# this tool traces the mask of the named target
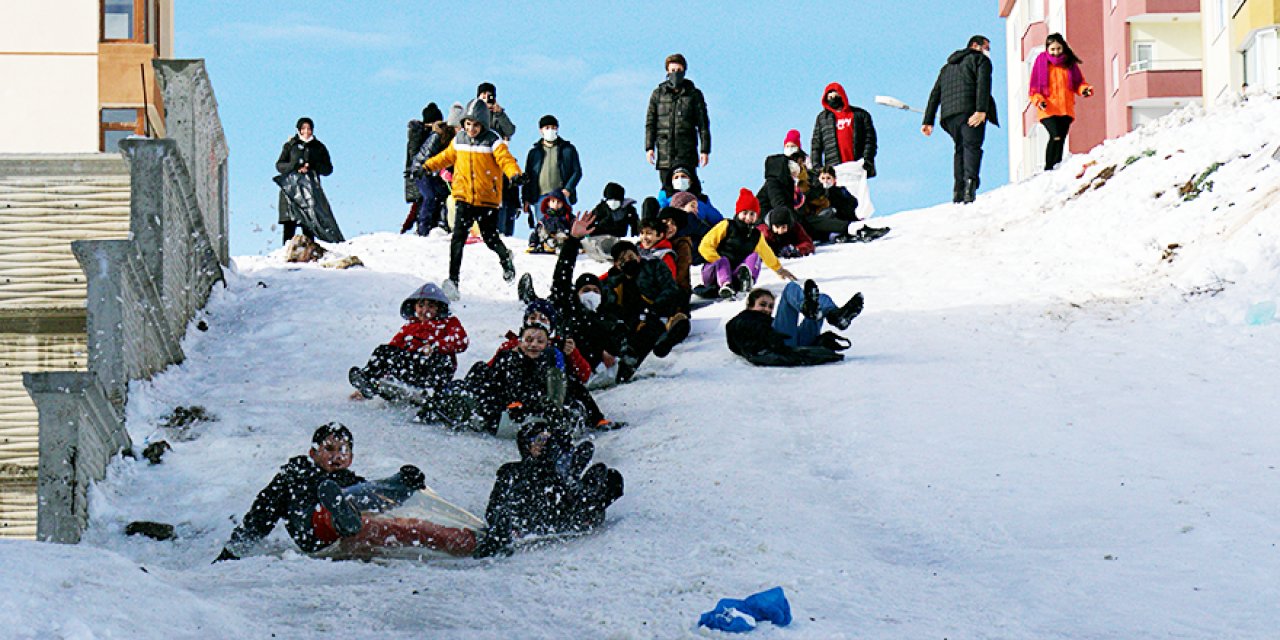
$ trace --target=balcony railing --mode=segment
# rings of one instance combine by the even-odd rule
[[[1128,73],[1131,74],[1150,71],[1178,71],[1201,70],[1204,62],[1200,59],[1157,59],[1155,60],[1139,60],[1130,64],[1128,68]]]

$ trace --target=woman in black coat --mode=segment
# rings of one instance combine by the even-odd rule
[[[309,117],[302,117],[297,122],[297,133],[284,144],[276,165],[277,172],[283,176],[293,172],[304,174],[311,173],[317,176],[328,176],[333,172],[333,168],[327,147],[313,135],[314,123]],[[286,194],[282,191],[279,196],[278,211],[278,222],[283,225],[283,240],[285,244],[295,235],[300,225],[304,235],[313,240],[316,236],[316,230],[308,227],[304,220],[298,219],[296,207],[292,206]]]

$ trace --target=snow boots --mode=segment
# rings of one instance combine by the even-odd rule
[[[357,367],[351,367],[349,371],[349,383],[366,399],[370,399],[378,394],[378,388],[375,382],[367,378],[361,368]]]
[[[689,336],[691,327],[689,317],[682,313],[677,313],[666,322],[666,330],[653,345],[652,353],[657,357],[664,358],[669,354],[673,347],[681,342]]]
[[[517,289],[518,297],[521,302],[526,305],[538,299],[536,292],[535,292],[531,274],[527,273],[521,276],[518,282]]]
[[[800,311],[803,317],[810,319],[817,319],[819,312],[819,298],[820,294],[818,286],[811,278],[804,282],[803,289],[803,300]]]
[[[854,318],[860,314],[864,305],[864,299],[862,293],[858,292],[853,295],[845,304],[838,308],[830,311],[826,314],[826,321],[836,328],[843,330],[848,328]]]
[[[501,262],[503,270],[503,278],[507,283],[514,281],[516,276],[516,271],[513,260],[509,252],[506,256],[502,257]]]
[[[329,511],[334,528],[340,537],[349,537],[359,532],[362,526],[360,513],[335,482],[331,480],[323,480],[317,488],[317,495],[322,506]]]

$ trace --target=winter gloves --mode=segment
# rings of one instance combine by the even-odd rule
[[[413,465],[405,465],[400,468],[399,473],[401,481],[408,489],[415,491],[419,491],[425,488],[425,479],[424,475],[420,469]]]

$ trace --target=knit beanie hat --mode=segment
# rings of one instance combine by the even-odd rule
[[[442,112],[435,102],[431,102],[422,110],[422,122],[427,123],[431,123],[440,121],[444,119]]]
[[[549,322],[549,328],[552,329],[557,325],[558,317],[557,311],[552,303],[545,299],[535,299],[527,305],[523,316],[526,318],[533,312],[539,312],[546,316]]]
[[[688,168],[681,166],[673,168],[671,176],[674,178],[677,175],[682,174],[690,178],[692,175],[688,169]]]
[[[598,288],[603,288],[600,279],[597,275],[590,273],[583,273],[574,281],[574,290],[578,291],[587,286],[594,286]]]
[[[770,226],[776,226],[791,225],[793,222],[793,217],[790,209],[784,206],[773,208],[768,214],[767,221]]]
[[[604,199],[609,200],[613,199],[620,200],[624,199],[625,195],[625,189],[620,185],[611,181],[604,187],[603,194]]]
[[[538,124],[539,129],[550,126],[553,126],[559,129],[558,119],[554,116],[549,114],[541,117]]]
[[[736,205],[735,212],[753,211],[759,214],[760,208],[759,201],[751,191],[745,188],[741,188],[739,196]]]
[[[684,209],[688,204],[697,200],[695,195],[687,191],[683,191],[675,194],[670,201],[670,206],[680,209]]]
[[[793,129],[788,131],[784,139],[783,145],[793,144],[798,147],[802,147],[801,140],[801,136],[798,130]]]
[[[496,88],[494,84],[489,82],[483,82],[478,85],[477,90],[477,97],[481,94],[487,92],[496,99]]]

